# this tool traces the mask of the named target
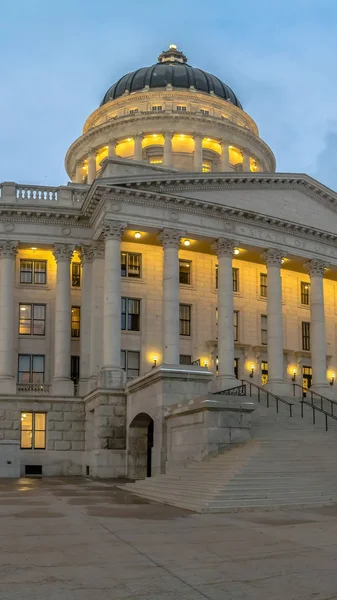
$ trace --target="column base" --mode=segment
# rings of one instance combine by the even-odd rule
[[[321,395],[329,399],[334,400],[336,399],[336,395],[337,393],[333,386],[331,386],[327,384],[322,383],[322,384],[318,383],[317,384],[313,384],[309,389],[309,391],[311,391]]]
[[[16,394],[16,385],[17,385],[15,380],[14,377],[7,376],[0,376],[0,394]]]
[[[286,382],[283,380],[268,380],[268,382],[262,387],[267,391],[271,392],[277,396],[290,398],[293,397],[293,387],[291,383]]]
[[[123,389],[126,384],[126,373],[122,369],[118,367],[114,367],[104,366],[101,370],[98,379],[98,387],[105,389]]]
[[[215,380],[212,387],[213,387],[214,394],[222,391],[237,387],[242,385],[241,381],[233,376],[229,376],[219,375]]]
[[[55,396],[64,396],[68,397],[70,396],[74,396],[74,384],[72,380],[67,378],[54,378],[52,381],[52,395]]]

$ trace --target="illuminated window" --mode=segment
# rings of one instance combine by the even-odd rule
[[[45,329],[46,307],[44,304],[19,304],[19,335],[36,335],[45,336]]]
[[[80,307],[76,306],[72,306],[71,311],[71,337],[75,338],[79,338],[80,336]]]
[[[301,304],[308,306],[310,305],[310,283],[305,282],[301,282]]]
[[[263,273],[260,273],[260,297],[265,298],[267,298],[267,274]]]
[[[201,109],[200,108],[200,113],[204,116],[209,116],[209,110]]]
[[[206,160],[204,160],[202,164],[202,172],[211,172],[212,170],[212,161]]]
[[[190,285],[191,283],[191,261],[181,260],[179,260],[179,283],[182,284]]]
[[[126,373],[127,379],[132,379],[139,376],[140,372],[140,352],[127,350],[121,350],[121,367]]]
[[[149,159],[149,163],[152,164],[162,164],[163,162],[163,161],[162,157],[150,157]]]
[[[44,384],[45,357],[42,355],[36,355],[20,354],[18,357],[18,384]]]
[[[40,285],[42,284],[46,284],[47,266],[47,261],[43,260],[32,260],[20,259],[20,283],[31,284],[36,284]]]
[[[186,112],[187,108],[186,106],[181,105],[177,105],[176,110],[179,112]]]
[[[141,278],[141,259],[142,255],[138,253],[134,253],[122,252],[121,255],[121,276],[129,278]]]
[[[152,106],[152,111],[155,112],[161,112],[162,110],[162,106],[160,105],[156,105]]]
[[[312,381],[312,368],[309,366],[303,366],[302,373],[302,387],[306,390],[311,387]],[[303,396],[306,396],[306,393],[304,392]]]
[[[261,364],[261,381],[262,385],[265,385],[268,381],[268,362],[264,361],[262,361]]]
[[[306,351],[310,351],[310,322],[302,322],[302,350]]]
[[[133,109],[129,110],[129,114],[132,115],[136,115],[138,112],[138,108]]]
[[[239,311],[235,310],[233,314],[234,335],[234,341],[236,341],[236,343],[239,339]]]
[[[261,334],[261,345],[267,345],[267,315],[261,315],[261,330],[260,328]]]
[[[180,335],[185,336],[190,336],[191,334],[191,305],[185,304],[180,304]]]
[[[191,365],[192,363],[192,356],[190,355],[180,355],[179,360],[179,364],[184,365]]]
[[[72,287],[80,287],[81,285],[81,263],[79,262],[72,262],[71,265],[71,275]]]
[[[140,331],[140,300],[131,298],[122,297],[121,302],[121,329],[129,331]]]
[[[46,413],[30,412],[21,412],[21,449],[46,449]]]

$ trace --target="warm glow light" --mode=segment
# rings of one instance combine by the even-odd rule
[[[23,413],[22,417],[23,415],[23,418],[26,418],[27,414],[26,416],[26,413]]]
[[[191,243],[190,240],[184,240],[183,244],[186,246],[190,246]]]
[[[127,138],[127,141],[130,142],[131,140],[131,138]]]
[[[140,239],[141,237],[141,233],[139,232],[135,232],[134,236],[135,236],[136,239]]]
[[[180,137],[183,138],[184,136],[184,134],[180,134]]]
[[[331,379],[335,379],[335,373],[332,373],[331,377],[333,378]]]
[[[234,248],[234,254],[237,255],[238,255],[240,251],[239,250],[238,248]]]
[[[153,134],[153,137],[157,137],[157,134]]]
[[[294,375],[298,372],[297,371],[296,369],[293,369],[293,373]]]
[[[253,372],[255,368],[255,366],[253,363],[250,367]]]
[[[37,247],[31,247],[31,250],[35,251],[36,249],[37,251]]]
[[[207,141],[210,141],[210,138],[206,138]]]
[[[20,310],[25,311],[26,309],[26,307],[22,306],[20,306]]]
[[[153,361],[157,361],[158,360],[158,356],[156,355],[153,356]]]
[[[208,367],[208,362],[206,359],[204,362],[204,367],[208,368],[206,367]]]
[[[283,264],[285,260],[284,257],[283,259],[282,257],[281,264]]]

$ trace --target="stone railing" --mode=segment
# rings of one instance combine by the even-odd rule
[[[48,186],[38,186],[21,184],[17,184],[13,182],[4,182],[0,184],[0,204],[31,204],[39,205],[48,203],[52,205],[57,204],[64,206],[72,206],[81,207],[89,186],[85,185],[63,186],[56,187]]]
[[[30,383],[28,384],[17,384],[17,393],[26,393],[33,394],[46,395],[50,393],[50,388],[52,387],[48,384],[34,384]]]

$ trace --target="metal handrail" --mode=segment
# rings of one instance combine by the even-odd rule
[[[323,409],[319,407],[304,399],[302,399],[301,401],[300,399],[301,407],[301,416],[303,419],[303,406],[304,404],[312,408],[313,418],[313,423],[315,426],[316,422],[316,410],[320,412],[325,415],[325,428],[327,432],[328,430],[328,417],[333,419],[337,421],[337,416],[329,413]]]
[[[276,412],[279,413],[279,402],[283,403],[289,407],[289,413],[292,418],[292,409],[293,403],[290,402],[278,396],[267,390],[263,387],[251,382],[245,380],[241,380],[243,384],[249,384],[249,392],[250,398],[252,395],[252,387],[256,388],[258,392],[257,397],[258,395],[258,401],[260,404],[261,396],[261,391],[266,395],[267,405],[268,409],[270,405],[269,398],[273,398],[276,402]]]
[[[329,403],[330,403],[331,416],[333,417],[335,416],[334,411],[334,406],[337,406],[337,401],[331,399],[324,396],[313,390],[309,390],[304,388],[299,384],[294,383],[293,385],[294,395],[295,397],[295,386],[301,388],[302,392],[302,400],[310,394],[311,402],[307,401],[310,405],[314,406],[314,397],[316,396],[320,401],[320,406],[321,410],[325,410],[323,408],[323,402],[325,401]],[[306,396],[303,396],[305,392]],[[315,408],[319,408],[316,405]]]
[[[241,396],[245,396],[246,394],[246,386],[247,385],[244,384],[237,386],[217,392],[214,393],[214,395],[222,395]]]

